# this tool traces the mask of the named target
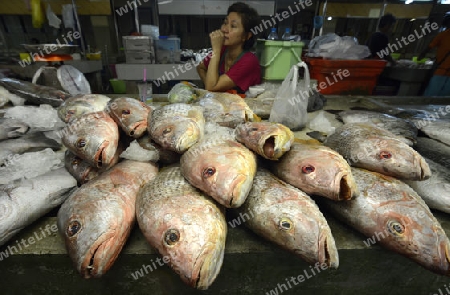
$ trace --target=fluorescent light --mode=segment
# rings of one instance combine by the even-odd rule
[[[332,17],[330,16],[326,19],[328,20],[332,20]]]
[[[409,20],[412,22],[416,20],[417,19],[413,18]]]
[[[413,3],[413,0],[406,0],[405,3],[405,4],[409,4]]]

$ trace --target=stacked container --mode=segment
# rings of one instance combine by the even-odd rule
[[[153,39],[149,36],[123,36],[123,42],[125,50],[126,63],[137,64],[155,64],[155,51]]]

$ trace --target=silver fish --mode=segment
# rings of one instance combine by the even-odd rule
[[[64,168],[60,168],[30,179],[22,181],[17,181],[8,185],[0,186],[0,206],[1,210],[0,219],[0,245],[2,245],[24,228],[49,212],[49,211],[63,203],[68,197],[68,192],[77,185],[76,181]]]
[[[59,106],[57,110],[59,118],[66,123],[75,118],[77,118],[84,114],[89,113],[103,111],[106,107],[108,103],[111,99],[105,95],[97,94],[81,94],[73,96],[67,99]]]
[[[0,118],[0,141],[3,140],[12,138],[16,138],[26,134],[29,129],[29,126],[20,120],[9,118]]]

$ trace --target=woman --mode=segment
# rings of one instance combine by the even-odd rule
[[[367,45],[370,49],[372,58],[382,58],[388,61],[395,66],[396,62],[389,54],[387,55],[382,54],[385,50],[389,51],[388,44],[389,46],[389,36],[388,36],[391,32],[393,27],[396,22],[396,18],[391,14],[386,14],[380,18],[380,21],[378,27],[378,31],[372,34],[370,38],[367,43]]]
[[[238,2],[233,4],[228,8],[227,15],[220,29],[210,33],[210,39],[212,47],[212,54],[207,56],[197,67],[197,71],[205,86],[205,90],[220,92],[234,90],[238,93],[245,93],[250,86],[256,85],[261,83],[261,72],[258,58],[248,50],[253,46],[256,38],[250,30],[259,24],[259,16],[255,9],[251,8],[245,3]]]
[[[434,38],[426,49],[419,55],[418,60],[422,59],[430,49],[437,47],[436,58],[436,69],[433,74],[424,93],[424,96],[450,96],[450,12],[447,12],[444,17],[442,25],[445,29],[444,31],[440,33]]]

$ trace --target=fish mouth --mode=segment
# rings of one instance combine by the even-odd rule
[[[198,134],[199,136],[198,128],[191,123],[187,126],[186,130],[183,135],[179,138],[177,143],[176,144],[176,152],[181,153],[183,153],[198,141],[199,137]]]
[[[217,276],[221,268],[223,260],[224,252],[224,248],[219,245],[208,243],[203,249],[197,258],[194,263],[191,279],[190,285],[200,290],[206,290],[213,282]]]
[[[447,241],[443,241],[440,246],[441,258],[443,253],[445,256],[445,261],[442,261],[441,264],[442,268],[440,270],[441,273],[447,276],[450,276],[450,250],[449,248],[450,246]]]
[[[351,186],[350,187],[349,182],[348,175],[343,175],[345,176],[342,176],[339,182],[339,187],[338,200],[347,200],[351,199],[353,194]]]
[[[106,270],[108,270],[104,268],[105,261],[104,260],[104,255],[100,254],[109,248],[105,246],[111,238],[106,238],[99,241],[92,246],[86,254],[86,256],[80,267],[80,272],[82,277],[86,279],[92,278],[92,277],[96,278],[101,277]],[[106,265],[110,264],[109,261],[106,261]],[[101,258],[97,257],[101,256]]]
[[[233,180],[231,183],[232,193],[231,197],[228,204],[229,208],[236,208],[242,205],[243,201],[244,202],[249,190],[243,191],[242,188],[245,184],[247,180],[248,179],[246,175],[242,174],[238,174]]]
[[[326,233],[322,233],[319,239],[319,246],[318,261],[322,266],[322,264],[326,264],[329,268],[332,268],[337,269],[339,265],[339,258],[337,248],[336,248],[334,239],[330,234]]]
[[[428,164],[422,156],[420,159],[420,180],[424,180],[428,179],[431,175],[431,171]]]
[[[128,135],[132,137],[137,136],[139,137],[147,127],[147,122],[140,121],[142,122],[138,122],[132,125],[129,131]]]
[[[103,165],[103,163],[106,159],[106,149],[109,144],[109,141],[103,141],[98,148],[94,158],[94,161],[97,168],[101,168]]]
[[[263,144],[263,154],[264,154],[266,158],[270,159],[274,158],[274,157],[276,153],[275,146],[276,146],[275,141],[275,136],[271,136],[265,140]]]

